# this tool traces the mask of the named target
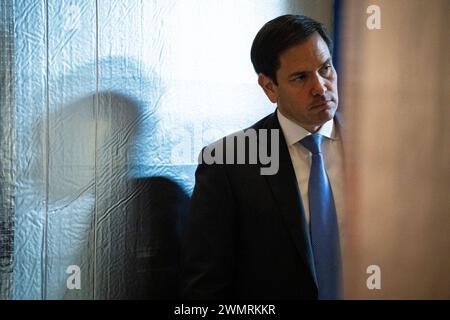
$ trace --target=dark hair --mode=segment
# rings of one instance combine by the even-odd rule
[[[318,32],[326,43],[332,54],[332,42],[328,35],[324,25],[307,16],[299,15],[282,15],[266,23],[257,34],[253,42],[251,49],[251,60],[254,68],[257,74],[262,73],[271,78],[277,85],[276,72],[280,66],[279,56],[285,51],[298,44],[303,42],[315,32]]]

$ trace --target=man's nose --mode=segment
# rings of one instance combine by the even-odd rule
[[[315,75],[314,80],[313,78],[312,94],[315,95],[323,95],[327,90],[327,89],[324,77],[323,79],[320,75]]]

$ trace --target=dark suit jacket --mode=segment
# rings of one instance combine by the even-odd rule
[[[256,129],[279,129],[279,169],[276,175],[260,175],[260,164],[227,164],[199,165],[196,172],[196,181],[182,244],[182,298],[194,299],[317,299],[317,291],[310,240],[303,207],[288,149],[275,111],[249,128]]]

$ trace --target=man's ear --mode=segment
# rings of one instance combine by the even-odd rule
[[[258,83],[262,88],[269,99],[272,103],[277,103],[278,99],[277,85],[274,83],[272,79],[265,75],[261,73],[259,73],[258,78]]]

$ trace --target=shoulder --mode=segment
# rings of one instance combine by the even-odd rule
[[[263,118],[249,127],[244,130],[244,131],[250,129],[274,129],[279,128],[279,124],[277,116],[276,111],[272,113]]]
[[[248,174],[249,169],[252,172],[257,169],[259,175],[275,174],[278,170],[278,163],[280,139],[279,125],[276,114],[270,114],[253,125],[243,130],[238,131],[226,136],[203,148],[198,157],[200,172],[213,170],[225,164],[221,169],[225,172],[235,172],[237,175]]]
[[[280,129],[280,128],[276,114],[276,112],[273,112],[250,126],[241,130],[232,133],[219,139],[208,145],[204,147],[202,151],[215,149],[219,147],[223,147],[227,140],[229,141],[234,138],[247,137],[253,134],[258,132],[258,130],[265,129]]]

